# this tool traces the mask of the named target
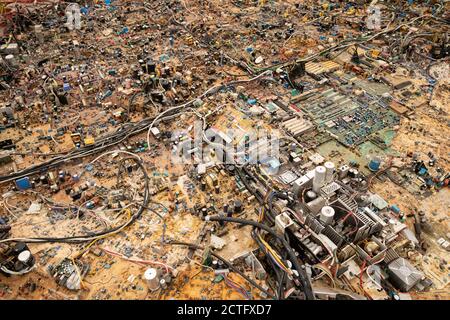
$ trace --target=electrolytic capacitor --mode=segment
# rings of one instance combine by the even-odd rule
[[[42,184],[48,184],[48,180],[46,176],[47,175],[41,175],[39,179]]]
[[[234,203],[234,212],[237,213],[241,213],[242,211],[242,202],[240,200],[236,200]]]
[[[159,284],[160,282],[160,286],[162,289],[166,289],[168,287],[165,279],[160,279]]]
[[[144,274],[144,279],[146,282],[149,290],[151,291],[155,291],[159,289],[160,285],[160,281],[158,273],[159,273],[157,269],[151,268],[150,268],[146,270]]]

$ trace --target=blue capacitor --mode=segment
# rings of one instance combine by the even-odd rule
[[[374,172],[379,170],[381,162],[381,160],[377,157],[374,158],[370,161],[368,166],[370,170]]]
[[[399,214],[400,213],[400,209],[397,205],[393,205],[390,207],[391,211],[392,211],[396,214]]]
[[[86,208],[89,209],[93,209],[95,206],[94,202],[92,201],[90,201],[86,203]]]

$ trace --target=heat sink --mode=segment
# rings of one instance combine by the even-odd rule
[[[404,292],[411,290],[422,278],[423,274],[415,268],[405,259],[401,257],[391,262],[388,266],[388,273],[390,277],[390,281],[400,290]]]

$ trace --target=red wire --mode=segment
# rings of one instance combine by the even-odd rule
[[[363,290],[362,282],[362,278],[365,268],[366,264],[366,260],[364,260],[361,268],[359,279],[360,283],[360,286]]]

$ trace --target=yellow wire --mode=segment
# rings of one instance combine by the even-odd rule
[[[282,261],[280,256],[278,254],[266,241],[262,239],[261,235],[258,235],[258,236],[260,240],[266,248],[272,255],[276,261],[280,264],[285,271],[290,273],[290,271],[285,265]]]
[[[81,273],[74,259],[72,258],[70,258],[72,262],[74,265],[74,267],[80,280],[80,288],[83,288],[84,287],[81,275]]]
[[[78,255],[78,257],[79,257],[85,253],[86,252],[87,252],[90,247],[99,240],[115,234],[121,231],[121,229],[119,229],[115,231],[98,237],[98,238],[95,239],[84,248]],[[131,210],[127,208],[127,209],[123,210],[128,214],[128,221],[131,220]]]

